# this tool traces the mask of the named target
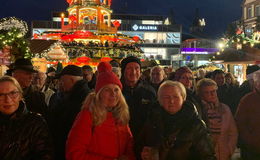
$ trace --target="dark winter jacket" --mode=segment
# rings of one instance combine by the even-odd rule
[[[45,118],[46,118],[48,110],[47,106],[45,102],[45,97],[44,93],[41,92],[36,90],[33,86],[30,86],[30,87],[23,89],[23,95],[26,105],[27,109],[32,112],[39,113]]]
[[[195,107],[197,111],[199,118],[202,119],[203,117],[202,112],[203,114],[203,111],[202,104],[200,100],[195,93],[191,90],[186,88],[187,98],[186,96],[186,101],[188,101],[192,103]]]
[[[87,83],[85,80],[81,80],[77,82],[76,82],[71,91],[63,97],[57,105],[57,106],[53,107],[54,109],[52,114],[51,112],[51,117],[50,122],[51,130],[54,137],[55,152],[56,158],[60,160],[65,159],[65,145],[68,134],[70,130],[77,115],[81,110],[82,105],[86,97],[90,91],[88,87]]]
[[[53,147],[48,128],[46,123],[42,116],[38,114],[27,111],[25,106],[21,103],[17,111],[13,114],[9,116],[0,114],[0,159],[3,160],[53,160]]]
[[[231,111],[233,114],[233,115],[235,114],[238,103],[237,97],[239,96],[238,92],[238,88],[230,86],[231,85],[225,84],[221,86],[218,86],[217,94],[220,102],[221,102],[229,106]]]
[[[140,135],[139,140],[139,151],[141,152],[144,146],[154,147],[159,150],[160,160],[214,160],[216,159],[213,146],[209,135],[206,128],[205,124],[200,120],[195,112],[194,107],[188,105],[193,105],[190,103],[185,103],[180,111],[173,115],[172,115],[167,112],[157,103],[152,111],[149,115],[145,125]]]
[[[126,86],[123,81],[123,88],[122,92],[124,96],[129,107],[130,115],[131,118],[129,124],[132,133],[134,138],[139,134],[141,128],[142,128],[145,121],[147,117],[147,113],[149,112],[151,108],[151,104],[155,101],[156,101],[156,95],[155,91],[148,83],[141,81],[139,81],[137,85],[133,87]]]

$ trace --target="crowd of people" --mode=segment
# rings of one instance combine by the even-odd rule
[[[236,148],[240,148],[242,160],[260,160],[260,128],[258,124],[260,120],[260,67],[256,65],[247,67],[247,79],[240,86],[232,74],[218,69],[214,71],[195,76],[190,68],[185,66],[178,68],[174,71],[167,70],[159,66],[155,66],[143,73],[140,60],[131,55],[120,62],[114,61],[99,63],[96,73],[90,65],[81,67],[73,65],[65,66],[60,73],[56,73],[55,68],[49,68],[46,73],[35,70],[30,60],[22,58],[15,61],[7,75],[0,77],[0,159],[9,160],[151,160],[230,160]]]

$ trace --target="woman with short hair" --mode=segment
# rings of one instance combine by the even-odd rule
[[[191,103],[186,103],[186,90],[184,86],[180,82],[172,81],[167,80],[160,85],[158,92],[158,99],[159,103],[155,104],[152,111],[149,115],[144,127],[139,138],[139,149],[141,156],[143,160],[171,160],[175,159],[182,160],[215,160],[214,150],[209,136],[207,132],[206,127],[203,122],[199,119],[194,107],[193,107]],[[156,155],[156,149],[158,153]]]
[[[110,64],[106,62],[101,62],[98,67],[98,73],[96,86],[94,92],[89,94],[83,106],[82,110],[77,117],[68,137],[66,149],[66,160],[115,160],[134,160],[133,143],[131,132],[128,126],[129,119],[129,114],[128,107],[123,96],[121,91],[122,85],[118,77],[112,72],[112,68]]]
[[[0,78],[0,159],[3,160],[53,160],[53,148],[47,124],[41,115],[37,113],[33,113],[28,111],[23,100],[22,94],[22,90],[18,82],[13,78],[9,76],[4,76]]]
[[[230,160],[232,155],[234,152],[236,147],[238,134],[237,128],[234,119],[230,110],[228,106],[222,103],[220,103],[217,95],[217,91],[218,87],[216,82],[212,79],[204,78],[199,81],[197,85],[197,93],[200,98],[201,98],[203,105],[203,118],[206,123],[208,128],[209,128],[211,136],[213,140],[214,145],[216,154],[218,160]]]

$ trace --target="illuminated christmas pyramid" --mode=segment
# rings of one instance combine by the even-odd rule
[[[56,40],[59,42],[55,45],[61,47],[68,56],[70,58],[66,60],[70,65],[74,61],[76,65],[84,65],[93,61],[96,66],[98,62],[104,60],[118,59],[123,58],[129,55],[139,56],[140,58],[143,52],[137,45],[143,41],[137,36],[132,37],[124,34],[117,33],[117,31],[120,26],[120,22],[116,20],[111,23],[111,15],[112,11],[110,7],[112,2],[109,0],[67,0],[69,6],[67,9],[68,15],[67,13],[68,22],[65,23],[65,13],[61,14],[61,31],[54,31],[44,32],[39,35],[34,35],[33,39],[50,40]],[[53,46],[42,54],[50,61],[54,59],[47,55],[54,52],[51,52],[51,48],[56,48]],[[87,60],[82,62],[82,59]]]

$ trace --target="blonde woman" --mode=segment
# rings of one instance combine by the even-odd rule
[[[92,93],[87,97],[82,109],[77,118],[72,128],[68,137],[66,149],[66,160],[88,160],[86,159],[94,160],[135,160],[133,149],[132,135],[128,126],[129,118],[128,106],[127,105],[124,98],[121,93],[122,85],[117,76],[112,72],[112,68],[110,64],[105,62],[101,62],[98,67],[98,74],[95,92]]]
[[[23,160],[27,159],[34,160],[53,160],[53,148],[50,134],[45,120],[40,114],[27,111],[27,107],[23,101],[23,93],[21,87],[16,79],[12,77],[8,76],[0,77],[0,160]]]

